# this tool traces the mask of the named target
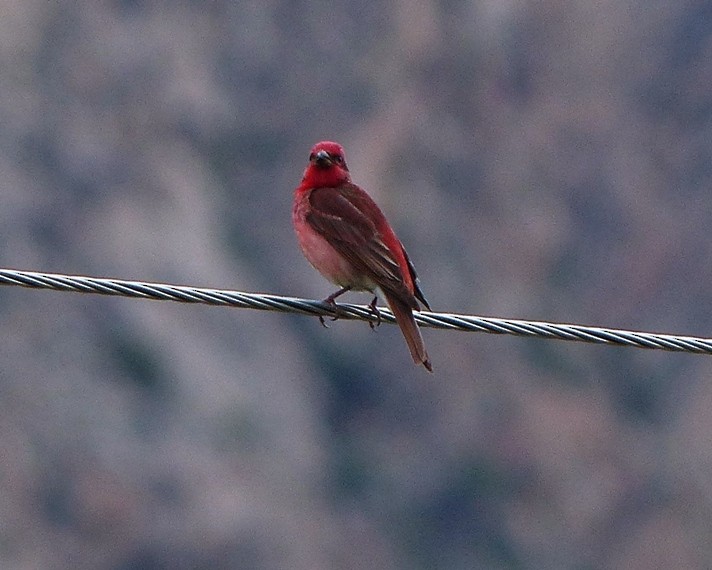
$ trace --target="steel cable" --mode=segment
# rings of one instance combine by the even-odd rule
[[[125,280],[33,272],[0,268],[0,285],[149,299],[296,313],[375,322],[376,318],[368,306],[340,303],[335,307],[320,301],[258,293],[252,293]],[[622,330],[569,324],[564,324],[423,311],[415,314],[416,321],[422,326],[441,329],[553,339],[712,355],[712,339],[695,337]],[[381,322],[394,323],[395,318],[388,308],[381,308]]]

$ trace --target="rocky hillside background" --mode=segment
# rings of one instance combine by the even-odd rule
[[[0,4],[0,266],[322,298],[333,288],[310,268],[297,249],[290,222],[292,195],[314,141],[330,138],[344,143],[353,177],[380,202],[412,256],[434,310],[712,336],[712,3],[701,0],[660,0],[503,2],[499,0],[189,2],[9,0]],[[4,569],[220,569],[709,568],[712,564],[712,358],[431,330],[424,331],[435,375],[414,367],[396,327],[337,321],[328,331],[308,317],[6,288],[0,288],[0,566]]]

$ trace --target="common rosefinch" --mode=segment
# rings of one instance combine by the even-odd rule
[[[430,310],[429,305],[421,291],[415,270],[405,250],[380,209],[365,191],[352,183],[341,144],[325,141],[316,144],[312,149],[301,183],[295,191],[293,210],[293,223],[302,252],[310,263],[327,279],[341,288],[324,301],[335,306],[334,300],[340,295],[350,290],[375,292],[376,288],[380,289],[394,314],[416,364],[421,364],[432,373],[432,366],[425,348],[421,334],[413,316],[413,310],[420,310],[419,302]],[[378,317],[375,297],[369,306]]]

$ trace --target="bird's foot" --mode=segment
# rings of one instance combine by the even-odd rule
[[[336,321],[339,317],[339,308],[333,299],[327,298],[323,302],[329,305],[334,309],[335,315],[329,319],[332,321]],[[329,328],[328,324],[327,324],[323,315],[319,315],[319,320],[321,324],[324,328]]]
[[[330,320],[333,321],[338,320],[339,316],[339,308],[335,301],[336,298],[345,293],[351,289],[351,287],[343,287],[323,300],[323,303],[330,305],[333,309],[335,314]],[[323,315],[319,315],[319,320],[321,324],[324,328],[329,328],[326,323]]]
[[[375,326],[372,320],[367,323],[373,331],[378,325],[379,327],[382,321],[380,310],[378,309],[377,304],[378,299],[376,295],[368,306],[371,313],[376,317],[376,321]]]

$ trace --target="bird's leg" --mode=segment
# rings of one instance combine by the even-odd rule
[[[376,322],[375,327],[373,322],[371,321],[368,323],[371,329],[374,330],[376,326],[380,326],[381,322],[381,315],[380,311],[377,307],[378,296],[374,296],[373,300],[369,304],[368,306],[371,312],[376,318]]]
[[[332,319],[332,321],[338,320],[338,307],[334,300],[341,295],[351,290],[351,286],[347,286],[343,287],[323,300],[323,302],[330,305],[334,307],[335,312],[337,313]],[[320,314],[319,319],[320,322],[325,328],[329,328],[325,321],[323,316]]]

